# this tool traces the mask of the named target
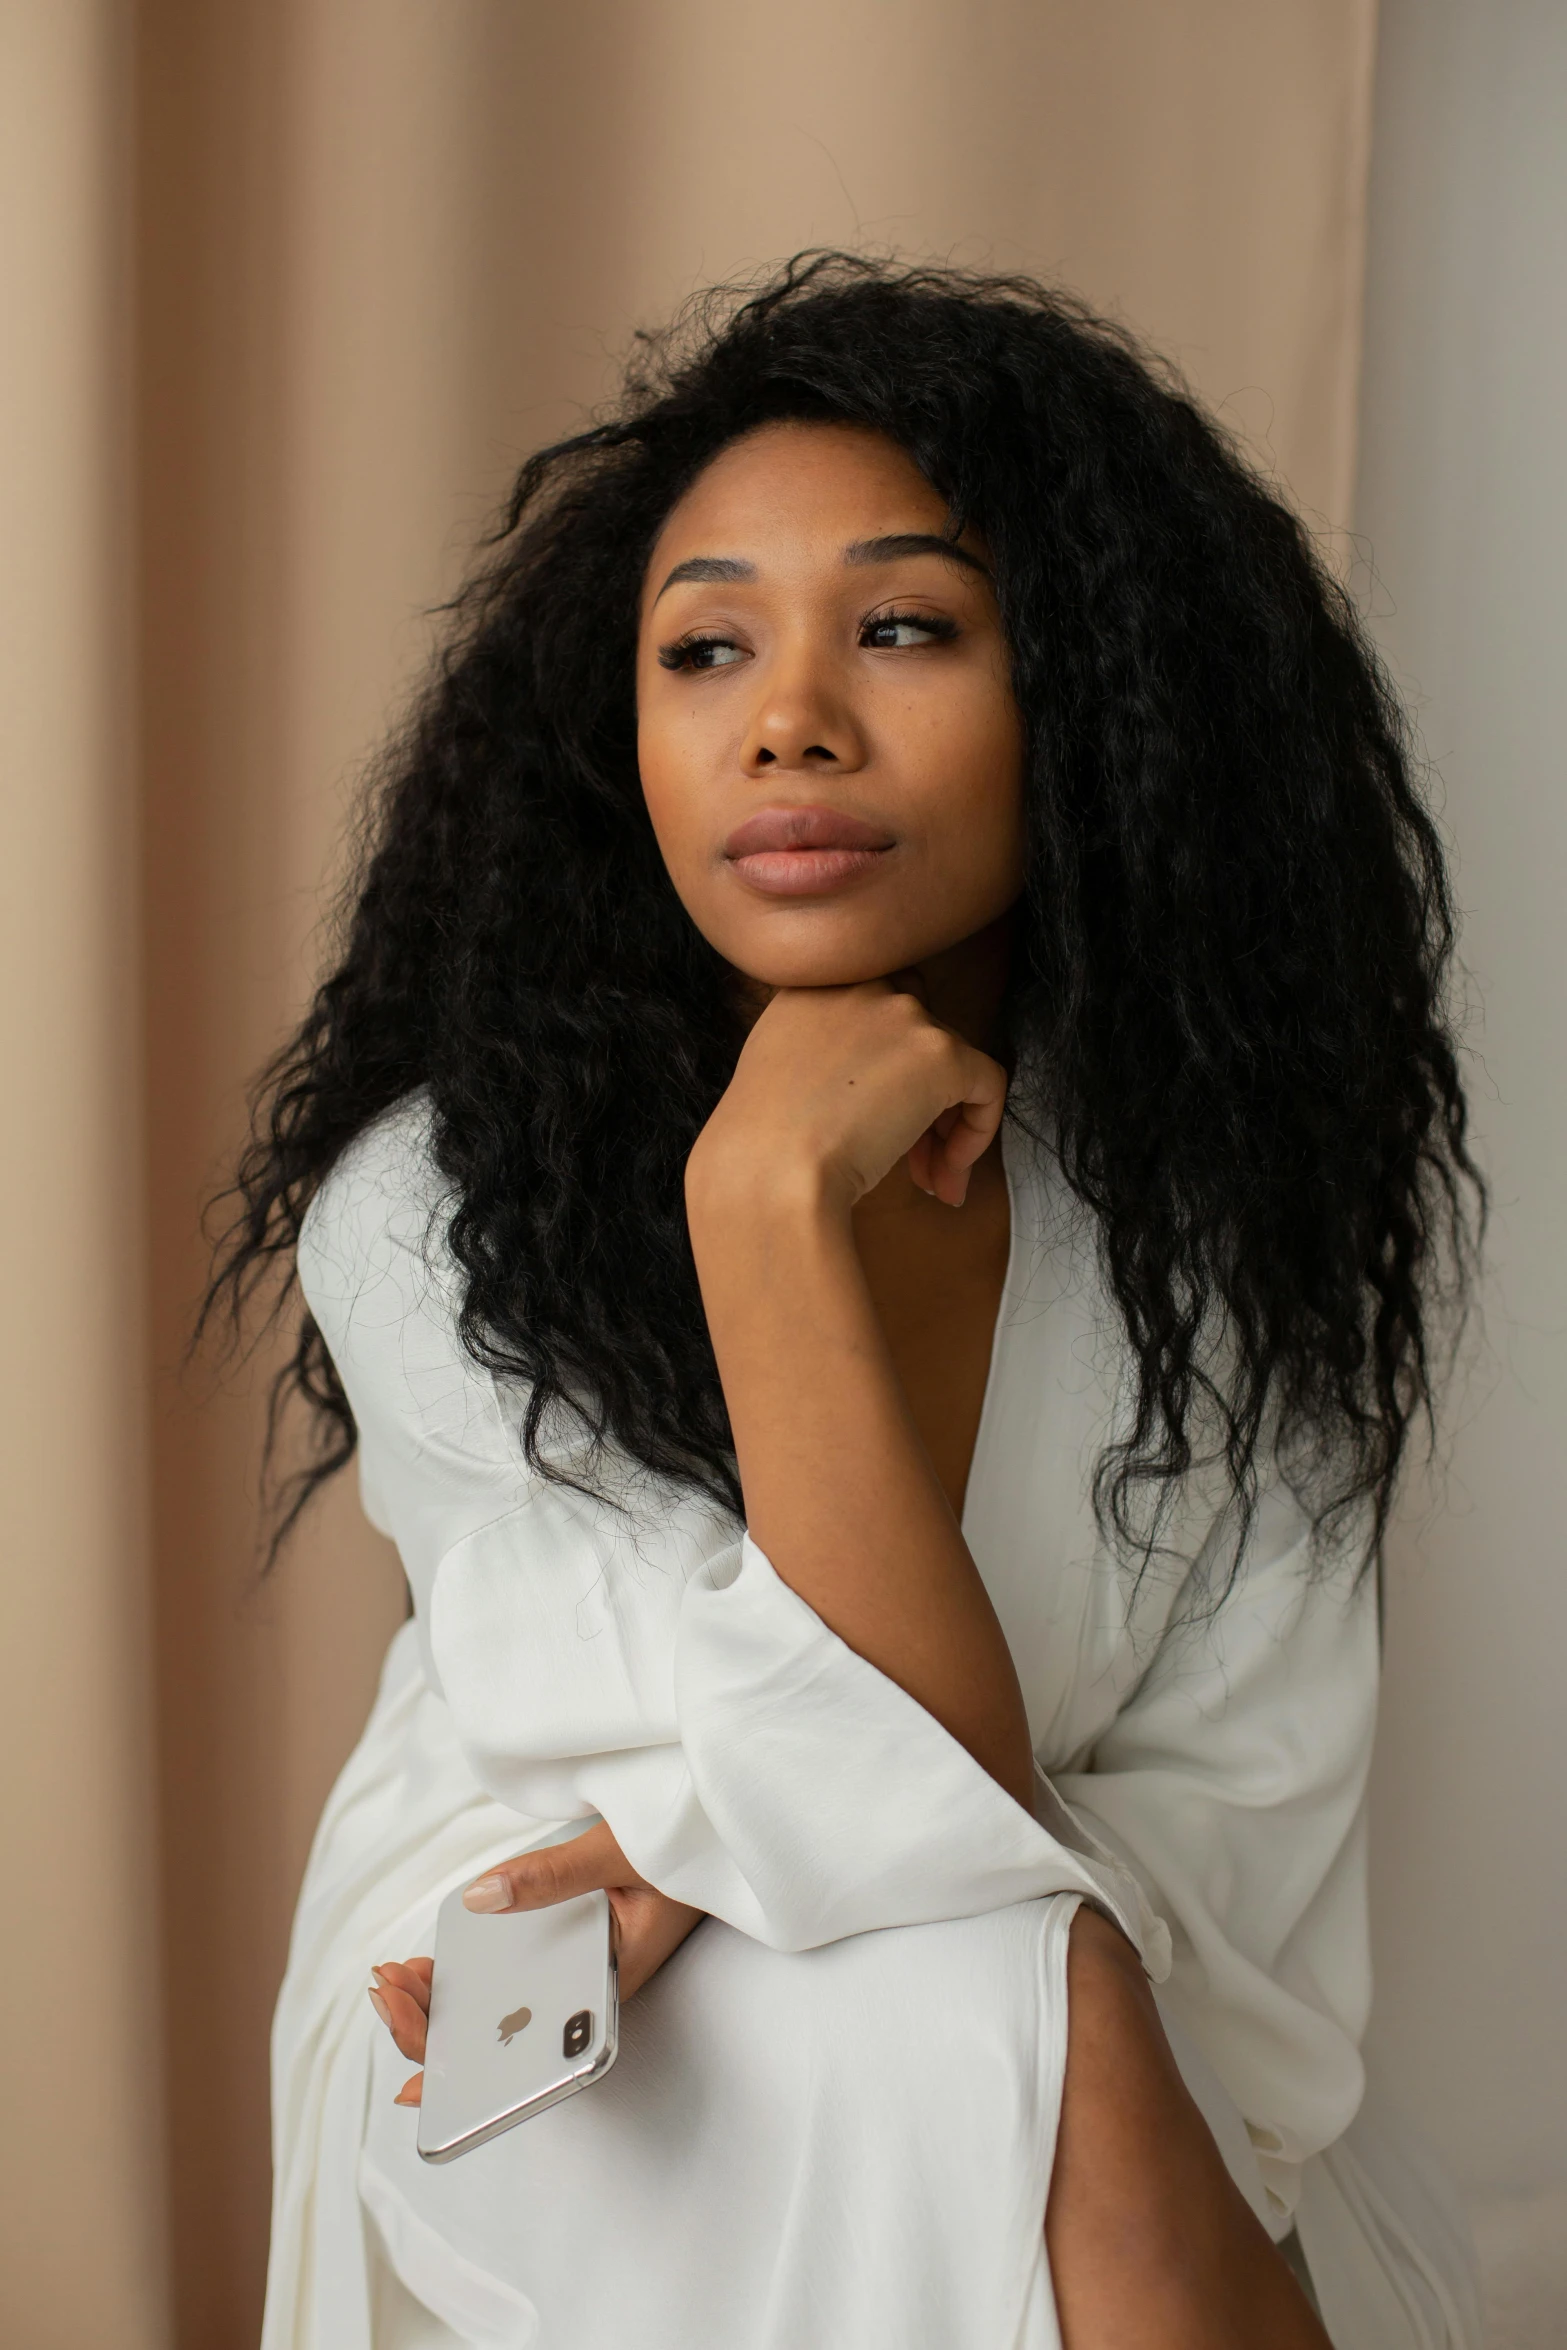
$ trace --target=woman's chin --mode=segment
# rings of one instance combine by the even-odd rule
[[[745,924],[715,922],[705,935],[750,991],[759,995],[757,1010],[773,990],[845,986],[883,979],[990,938],[999,921],[991,907],[981,905],[970,919],[966,909],[942,909],[924,919],[888,921],[821,920],[788,919]]]
[[[890,976],[893,972],[907,968],[919,957],[907,954],[890,961],[875,955],[849,956],[845,955],[792,958],[781,962],[773,959],[756,966],[741,965],[730,958],[745,991],[759,998],[758,1006],[779,989],[803,989],[853,985]]]

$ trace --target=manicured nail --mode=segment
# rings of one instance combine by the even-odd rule
[[[381,2021],[390,2028],[390,2013],[385,2001],[378,1990],[372,1987],[368,1994],[373,2007]]]
[[[381,1966],[373,1965],[370,1970],[375,1984],[383,1989],[387,1987],[387,1979]]]
[[[513,1905],[510,1883],[503,1875],[492,1874],[480,1878],[468,1887],[463,1894],[463,1905],[472,1912],[493,1913],[508,1910]]]

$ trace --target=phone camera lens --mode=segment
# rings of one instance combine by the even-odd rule
[[[589,2044],[592,2036],[592,2012],[584,2009],[579,2011],[569,2018],[564,2028],[563,2041],[563,2052],[569,2058],[581,2054]]]

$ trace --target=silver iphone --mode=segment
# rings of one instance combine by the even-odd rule
[[[438,1915],[426,2057],[417,2138],[418,2153],[430,2163],[450,2160],[600,2079],[613,2062],[618,2048],[618,1985],[613,1916],[607,1894],[598,1889],[543,1908],[495,1915],[467,1911],[459,1887],[442,1902]]]

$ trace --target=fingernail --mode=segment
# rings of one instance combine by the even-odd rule
[[[390,2028],[390,2013],[385,2001],[378,1990],[372,1987],[368,1994],[373,2007],[382,2022]]]
[[[477,1880],[466,1889],[463,1895],[463,1905],[471,1911],[489,1913],[505,1911],[512,1906],[511,1886],[504,1876],[491,1874]]]
[[[381,1966],[373,1965],[370,1971],[376,1985],[383,1988],[387,1987],[387,1979]]]

